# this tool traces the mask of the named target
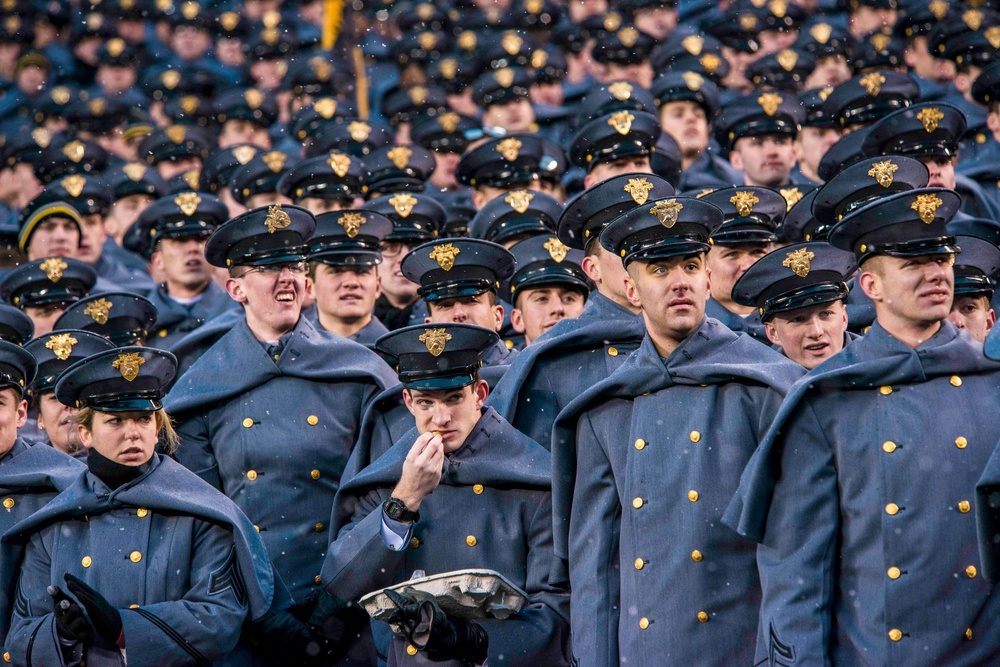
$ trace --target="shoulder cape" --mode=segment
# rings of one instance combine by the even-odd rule
[[[554,543],[556,554],[566,558],[568,542],[568,519],[573,500],[576,464],[576,424],[580,415],[597,403],[612,398],[631,398],[661,390],[674,385],[718,385],[732,383],[751,384],[767,386],[784,395],[805,370],[801,367],[746,334],[733,332],[717,320],[706,316],[698,329],[687,337],[666,359],[660,357],[650,338],[646,336],[638,349],[610,377],[587,390],[565,408],[557,418],[554,429],[552,458],[553,474],[553,511],[555,519]]]
[[[177,381],[164,401],[164,408],[175,416],[200,408],[222,403],[280,376],[286,376],[319,381],[352,381],[371,382],[381,390],[397,382],[394,373],[378,356],[358,343],[331,334],[318,332],[305,318],[301,317],[277,360],[272,359],[250,331],[245,319],[240,320],[193,364]]]
[[[50,488],[56,491],[63,491],[73,483],[85,467],[80,460],[65,454],[44,443],[29,444],[22,438],[18,438],[9,454],[12,458],[10,464],[0,468],[0,489],[35,488]]]
[[[992,362],[982,354],[982,345],[967,335],[962,335],[949,321],[943,321],[938,333],[917,349],[911,348],[889,334],[876,321],[868,333],[802,377],[788,393],[764,439],[751,458],[743,474],[739,488],[722,520],[745,537],[759,541],[763,539],[767,517],[776,481],[780,477],[781,445],[779,438],[783,427],[796,410],[799,404],[813,389],[860,388],[874,388],[878,386],[922,382],[941,375],[989,373],[1000,371],[1000,362]]]

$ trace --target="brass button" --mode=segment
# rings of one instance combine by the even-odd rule
[[[86,556],[82,559],[81,563],[84,568],[88,568],[91,566],[92,562],[92,558],[88,556]]]
[[[956,375],[951,377],[949,381],[951,385],[955,387],[959,387],[962,385],[962,381],[960,377]]]
[[[891,516],[896,515],[899,511],[899,507],[894,503],[888,503],[885,507],[885,512]]]
[[[311,471],[310,475],[313,480],[317,480],[321,478],[321,473],[319,469],[315,469]]]
[[[316,575],[314,578],[314,583],[317,584],[317,585],[322,583],[322,580],[320,575]]]
[[[648,618],[644,617],[640,619],[639,623],[639,627],[644,630],[648,628],[650,624],[650,622]]]
[[[251,481],[252,481],[256,480],[258,476],[257,472],[253,470],[249,470],[246,474],[247,479]]]
[[[470,547],[475,547],[477,543],[477,540],[475,536],[469,535],[466,539],[466,544]]]
[[[259,526],[255,524],[254,527],[257,533],[258,532],[259,534],[260,530]]]
[[[477,495],[481,495],[484,491],[484,486],[481,484],[475,484],[473,487],[473,492]]]
[[[892,641],[896,642],[900,641],[902,637],[902,633],[899,629],[893,628],[888,633],[889,637]]]
[[[137,516],[140,518],[145,518],[148,514],[148,509],[144,508],[138,508],[136,512]]]
[[[691,431],[690,436],[689,434],[690,440],[694,443],[695,443],[699,442],[701,438],[701,434],[698,431],[694,430],[695,431]]]
[[[695,490],[690,490],[687,495],[688,499],[692,502],[696,502],[699,498],[699,493]]]
[[[163,329],[158,332],[158,336],[162,338],[166,337],[168,333],[166,329]]]
[[[695,550],[691,552],[691,559],[695,562],[701,562],[703,559],[703,554],[699,550]]]
[[[647,443],[644,439],[640,438],[635,441],[634,445],[636,449],[641,451],[645,448]]]
[[[643,506],[644,502],[642,498],[637,497],[632,501],[632,505],[635,509],[639,509]]]
[[[10,663],[12,660],[9,652],[4,652],[3,657],[4,662]]]
[[[248,417],[243,420],[242,425],[246,428],[251,428],[253,425],[254,421],[253,419]]]
[[[504,343],[505,347],[509,350],[514,348],[514,343],[513,341],[508,339],[504,341]]]
[[[969,501],[963,500],[958,503],[958,510],[962,513],[968,513],[971,509],[971,505]]]
[[[319,420],[317,416],[315,415],[309,415],[306,420],[309,425],[313,426],[317,425]]]
[[[609,347],[607,351],[608,355],[614,357],[618,356],[619,353],[616,347],[612,346],[610,347]]]
[[[136,609],[140,608],[140,604],[136,604],[132,603],[134,604],[129,605],[129,609]]]
[[[887,386],[880,386],[879,391],[882,395],[887,396],[891,394],[893,390],[891,386],[885,385]]]
[[[698,621],[702,623],[707,623],[710,617],[708,613],[704,611],[700,611],[697,615]]]
[[[965,570],[966,576],[971,579],[976,577],[977,573],[977,569],[974,565],[969,565]]]
[[[15,502],[13,498],[8,498],[3,499],[3,507],[6,509],[11,509],[15,506]]]
[[[314,526],[314,531],[317,532],[321,532],[325,529],[325,525],[322,523],[316,523]]]
[[[885,441],[882,446],[883,451],[887,453],[892,453],[896,450],[897,446],[894,442],[890,441]]]
[[[968,440],[964,437],[960,436],[955,439],[955,443],[956,447],[960,449],[965,449],[968,445]]]
[[[421,544],[420,540],[416,537],[412,537],[409,542],[409,547],[413,549],[418,549]]]
[[[889,578],[894,580],[898,579],[901,575],[901,570],[897,567],[894,566],[889,568],[887,573]]]
[[[134,551],[130,553],[129,559],[134,563],[139,563],[142,559],[142,554],[138,551]]]
[[[634,562],[634,566],[636,570],[642,570],[645,564],[645,561],[641,558],[637,558]]]
[[[406,650],[407,654],[411,656],[415,656],[418,652],[418,650],[414,645],[410,644],[408,644]]]
[[[967,640],[971,640],[973,635],[972,629],[971,628],[967,628],[965,632],[965,637]]]

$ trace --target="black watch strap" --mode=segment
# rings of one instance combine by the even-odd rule
[[[404,502],[397,498],[393,497],[386,501],[383,506],[386,516],[394,521],[403,522],[413,522],[419,520],[419,512],[409,510],[406,506]]]

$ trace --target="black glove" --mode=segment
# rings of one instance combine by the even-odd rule
[[[118,610],[112,605],[99,593],[80,579],[67,572],[64,577],[68,590],[83,605],[98,636],[106,642],[115,646],[124,647],[123,629],[121,617]]]
[[[488,636],[482,626],[474,621],[449,617],[431,596],[407,587],[402,594],[387,589],[383,592],[399,607],[388,619],[389,623],[396,624],[403,628],[410,643],[425,654],[428,659],[435,662],[454,660],[475,664],[483,663],[488,655]]]
[[[53,599],[57,635],[68,642],[73,643],[84,641],[91,635],[91,628],[80,606],[66,595],[60,588],[53,586],[47,586],[47,592]]]
[[[286,609],[253,624],[256,643],[270,653],[276,664],[313,665],[326,665],[326,653],[321,639],[315,637],[309,626]]]

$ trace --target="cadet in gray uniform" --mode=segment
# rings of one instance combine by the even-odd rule
[[[559,414],[552,443],[555,546],[557,555],[568,560],[571,586],[574,654],[580,665],[750,665],[757,626],[759,591],[754,545],[721,525],[721,517],[738,485],[743,468],[765,432],[787,388],[802,374],[802,368],[743,334],[736,334],[704,313],[710,288],[704,253],[723,219],[720,209],[699,199],[679,197],[652,201],[628,211],[607,226],[599,239],[606,249],[620,255],[630,277],[626,287],[631,301],[642,305],[647,333],[640,346],[610,377],[585,391]]]

